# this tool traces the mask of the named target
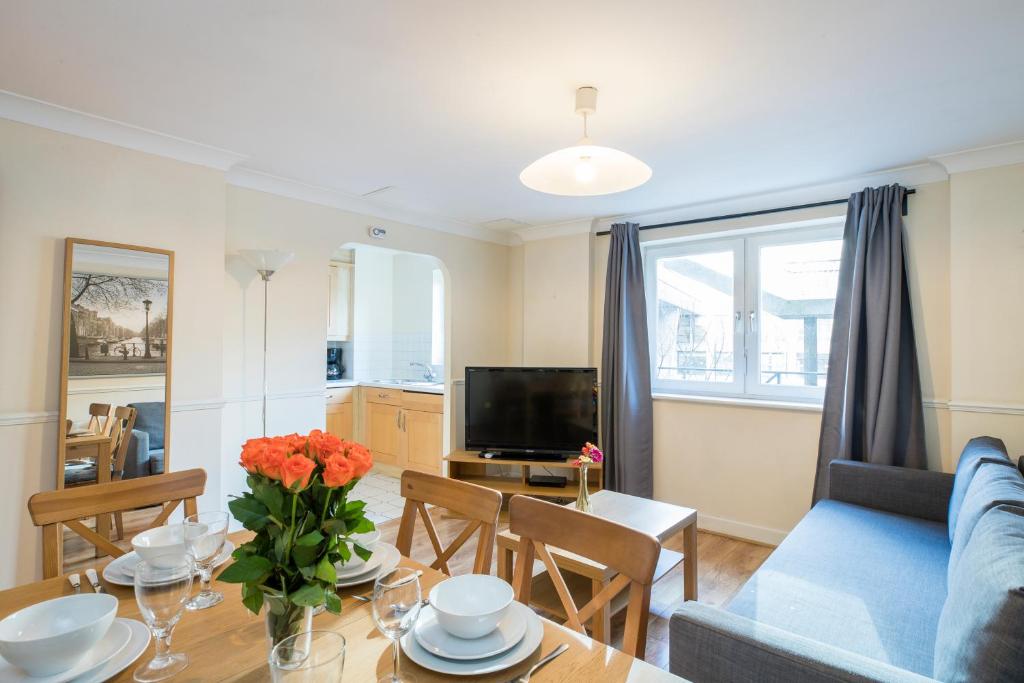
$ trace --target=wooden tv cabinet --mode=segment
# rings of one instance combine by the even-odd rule
[[[578,493],[578,482],[579,470],[572,462],[576,456],[562,460],[541,461],[514,459],[484,459],[475,451],[456,451],[444,457],[448,464],[448,477],[476,484],[499,491],[507,496],[522,494],[541,497],[562,498],[575,498]],[[558,476],[566,476],[567,482],[564,487],[535,486],[528,483],[532,469],[535,474],[548,473]],[[588,479],[590,493],[601,490],[603,486],[603,470],[601,464],[589,465]]]

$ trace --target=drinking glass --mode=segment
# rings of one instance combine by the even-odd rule
[[[293,635],[279,642],[272,651],[269,660],[272,679],[273,683],[336,683],[342,680],[345,659],[346,643],[345,639],[340,633],[324,630],[314,630]]]
[[[400,567],[378,576],[374,585],[372,605],[374,620],[378,629],[393,642],[393,673],[380,678],[378,683],[402,683],[403,679],[399,678],[399,639],[412,629],[419,614],[421,605],[421,590],[418,576],[415,570]]]
[[[186,548],[191,555],[200,573],[201,591],[186,604],[187,609],[192,610],[206,609],[220,603],[224,594],[211,590],[211,577],[216,561],[224,546],[228,529],[229,513],[217,511],[215,512],[203,512],[185,517],[184,525],[184,536]]]
[[[180,554],[162,555],[153,559],[149,562],[141,561],[136,564],[134,571],[135,596],[142,616],[155,638],[155,657],[134,672],[134,680],[143,683],[150,683],[167,679],[185,669],[188,664],[187,654],[170,652],[171,632],[181,617],[186,602],[190,596],[195,568],[190,555]]]

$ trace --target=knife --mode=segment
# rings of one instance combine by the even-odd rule
[[[89,581],[93,588],[96,593],[104,593],[105,590],[98,580],[97,572],[92,568],[88,568],[85,573]]]
[[[78,573],[71,573],[67,578],[70,584],[73,588],[75,593],[78,594],[81,592],[80,578]]]

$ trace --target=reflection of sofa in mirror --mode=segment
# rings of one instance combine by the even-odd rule
[[[135,408],[137,413],[125,463],[123,478],[127,479],[164,473],[164,440],[165,420],[164,416],[165,402],[160,402],[129,403],[129,407]]]

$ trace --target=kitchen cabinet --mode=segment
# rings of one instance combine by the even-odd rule
[[[353,408],[354,388],[348,387],[334,389],[329,389],[327,394],[326,409],[326,431],[346,440],[354,440]]]
[[[338,262],[330,262],[328,269],[328,328],[327,339],[333,341],[348,341],[352,339],[353,286],[354,264]]]
[[[435,474],[442,474],[443,436],[443,396],[389,389],[379,389],[367,387],[364,393],[365,433],[367,437],[367,445],[373,453],[375,462],[395,467],[402,470],[409,469]]]

